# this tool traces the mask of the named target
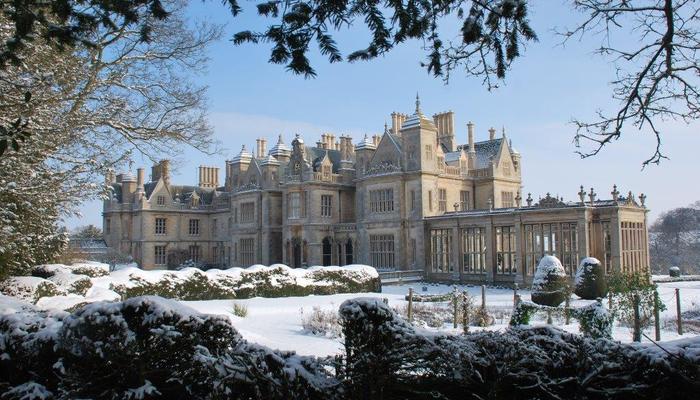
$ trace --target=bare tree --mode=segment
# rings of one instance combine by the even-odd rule
[[[678,120],[688,123],[700,117],[700,94],[698,87],[700,76],[700,3],[690,0],[575,0],[572,7],[587,15],[585,19],[574,28],[562,32],[566,40],[597,34],[602,36],[603,43],[596,53],[611,58],[616,67],[616,77],[612,82],[613,98],[620,103],[615,111],[598,110],[596,118],[589,120],[574,119],[577,130],[575,141],[582,158],[596,155],[608,144],[634,129],[641,130],[646,129],[655,137],[656,145],[652,154],[643,162],[643,166],[657,164],[666,157],[662,151],[663,133],[660,127],[661,121]]]

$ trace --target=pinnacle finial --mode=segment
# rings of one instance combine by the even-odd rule
[[[416,114],[417,114],[421,113],[420,106],[420,100],[418,92],[417,91],[416,98]]]
[[[506,130],[504,126],[502,126],[502,137],[505,138],[506,136]]]
[[[384,127],[384,132],[385,134],[388,133],[388,125],[386,121],[385,120]]]

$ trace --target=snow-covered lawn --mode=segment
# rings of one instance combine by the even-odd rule
[[[451,292],[454,286],[446,285],[413,283],[415,284],[385,286],[382,293],[362,293],[280,298],[257,298],[234,301],[247,307],[248,315],[244,318],[233,315],[233,300],[193,301],[183,303],[203,313],[220,314],[228,315],[236,328],[247,340],[273,348],[284,350],[294,350],[303,355],[314,355],[321,356],[339,354],[342,350],[342,340],[313,335],[304,331],[301,324],[302,313],[310,313],[315,306],[323,310],[336,310],[345,299],[356,297],[372,297],[387,298],[391,307],[399,307],[407,305],[404,298],[411,286],[417,294],[439,294]],[[674,289],[680,288],[683,311],[700,308],[700,282],[674,282],[659,284],[660,299],[666,303],[667,310],[662,313],[662,320],[674,320],[676,311]],[[513,304],[513,291],[509,289],[487,288],[486,293],[487,308],[503,312],[503,318],[497,318],[494,325],[486,328],[470,327],[474,331],[481,329],[500,330],[507,328],[509,314]],[[615,326],[614,338],[624,342],[631,342],[631,331],[628,327]],[[467,290],[474,299],[478,306],[481,301],[481,286],[457,286],[458,291]],[[662,342],[680,338],[674,328],[662,329]],[[555,325],[565,330],[578,333],[578,324],[573,318],[568,326],[555,319]],[[462,329],[453,330],[451,323],[436,331],[460,333]],[[520,294],[523,300],[530,300],[529,290],[520,290]],[[577,300],[572,302],[572,306],[583,305],[588,301]],[[534,324],[545,324],[544,316],[540,316]],[[649,337],[654,338],[653,327],[645,332]],[[681,337],[695,336],[697,333],[688,332]]]

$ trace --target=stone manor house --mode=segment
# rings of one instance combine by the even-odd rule
[[[106,177],[113,190],[111,199],[104,201],[103,228],[107,245],[130,255],[145,269],[172,268],[189,259],[207,266],[225,267],[283,263],[291,266],[369,264],[381,270],[424,270],[427,279],[510,284],[530,282],[539,259],[544,255],[556,255],[572,275],[580,259],[590,255],[602,260],[607,270],[647,270],[649,266],[645,195],[635,199],[631,192],[624,198],[615,187],[609,200],[600,200],[592,188],[587,193],[581,186],[578,201],[568,202],[548,194],[535,201],[530,194],[522,197],[522,158],[503,132],[499,138],[492,127],[484,140],[477,140],[473,123],[467,124],[467,144],[458,144],[452,111],[424,117],[417,99],[414,114],[391,113],[391,127],[385,126],[384,132],[353,145],[351,137],[325,134],[314,145],[307,145],[299,134],[288,147],[280,137],[268,152],[266,139],[258,139],[254,154],[244,148],[225,165],[223,183],[217,167],[200,166],[198,185],[177,185],[171,182],[169,160],[163,160],[153,167],[148,181],[144,169]]]

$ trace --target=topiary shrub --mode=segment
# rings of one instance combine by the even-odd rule
[[[532,303],[523,301],[519,301],[516,306],[511,317],[509,324],[510,326],[514,326],[529,325],[531,319],[538,309],[537,305]]]
[[[669,276],[672,277],[679,277],[681,276],[681,272],[680,268],[676,266],[673,266],[669,268]]]
[[[539,263],[536,270],[532,285],[531,299],[534,303],[554,307],[558,307],[569,295],[569,291],[568,278],[565,270],[558,258],[548,255],[542,258]]]
[[[604,268],[598,259],[591,257],[587,257],[581,261],[576,272],[574,293],[582,299],[593,300],[605,297],[608,291],[607,282]]]
[[[581,308],[570,310],[571,315],[579,321],[579,329],[585,336],[597,339],[599,338],[612,339],[612,331],[614,319],[611,313],[604,307],[600,301],[598,301]]]

